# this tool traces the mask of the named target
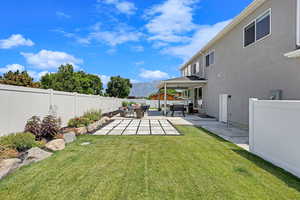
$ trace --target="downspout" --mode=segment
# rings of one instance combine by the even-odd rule
[[[297,30],[296,35],[297,39],[297,43],[296,46],[297,44],[297,49],[299,49],[300,47],[300,0],[297,0],[297,15],[296,13],[297,18],[296,20],[297,26]]]

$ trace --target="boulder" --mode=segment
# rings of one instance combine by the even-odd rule
[[[98,128],[98,124],[99,123],[95,122],[93,123],[89,125],[88,124],[87,130],[88,132],[92,132],[96,130]]]
[[[51,156],[52,154],[52,153],[45,151],[37,147],[33,147],[35,148],[32,148],[25,152],[23,161],[22,166],[25,165],[31,164],[31,163],[40,161],[45,159]]]
[[[110,118],[105,116],[102,118],[101,117],[101,121],[104,123],[108,123],[106,122],[110,121]]]
[[[52,151],[56,151],[63,150],[65,147],[65,143],[64,139],[56,139],[54,140],[53,140],[49,142],[45,145],[46,148]]]
[[[67,144],[72,142],[76,140],[76,136],[75,132],[71,132],[63,134],[63,137],[66,144],[67,142]]]
[[[88,133],[87,132],[87,128],[85,127],[81,127],[79,128],[75,128],[74,130],[76,134],[76,135],[80,135]]]
[[[7,159],[0,161],[0,179],[4,178],[6,176],[16,170],[20,165],[22,161],[20,159],[14,158],[12,159]]]

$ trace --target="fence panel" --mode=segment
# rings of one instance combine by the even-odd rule
[[[300,177],[300,155],[299,157],[300,147],[299,143],[300,139],[300,125],[299,121],[300,111],[300,101],[268,101],[264,100],[250,99],[249,108],[249,131],[250,151],[280,167]]]

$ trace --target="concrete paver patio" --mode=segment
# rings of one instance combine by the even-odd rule
[[[117,119],[112,122],[95,133],[94,135],[180,135],[176,128],[173,127],[171,123],[167,120],[163,119],[160,120],[156,119],[151,120],[149,119],[138,120],[134,119]]]
[[[157,120],[161,121],[161,120],[169,122],[173,125],[175,126],[179,125],[188,126],[194,126],[203,128],[211,132],[220,137],[235,144],[248,151],[249,151],[249,135],[248,130],[246,130],[231,126],[229,127],[225,124],[217,121],[216,119],[212,118],[202,118],[196,115],[186,115],[186,117],[183,117],[180,115],[175,114],[175,117],[165,116],[162,115],[161,112],[155,111],[151,111],[142,119],[144,120],[148,120],[152,121],[153,120]],[[118,120],[127,119],[117,116],[113,119]],[[155,127],[155,122],[151,123],[152,127]],[[153,134],[157,134],[160,132],[156,131],[158,132],[152,133]]]

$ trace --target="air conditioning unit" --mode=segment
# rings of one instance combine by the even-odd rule
[[[282,100],[282,90],[271,90],[270,93],[270,100]]]

